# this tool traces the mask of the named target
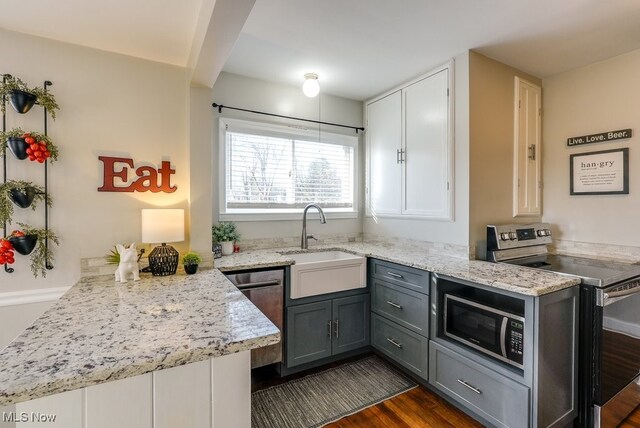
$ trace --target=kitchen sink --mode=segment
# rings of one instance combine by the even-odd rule
[[[290,298],[294,299],[366,287],[366,258],[364,257],[340,251],[320,251],[316,252],[285,254],[294,260],[295,264],[291,266],[291,283]]]

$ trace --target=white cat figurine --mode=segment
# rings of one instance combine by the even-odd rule
[[[122,282],[127,282],[127,277],[131,274],[133,274],[133,280],[136,281],[140,279],[139,274],[139,269],[137,261],[137,253],[136,244],[133,243],[127,248],[120,244],[116,244],[117,251],[120,256],[120,261],[117,269],[115,273],[115,281]]]

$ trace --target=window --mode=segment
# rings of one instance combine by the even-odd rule
[[[307,204],[313,202],[319,203],[327,213],[351,213],[353,217],[357,211],[356,196],[356,181],[357,137],[321,132],[319,143],[317,131],[281,125],[271,125],[222,118],[220,122],[221,148],[221,219],[249,219],[270,217],[281,218],[298,218],[290,215],[300,213]]]

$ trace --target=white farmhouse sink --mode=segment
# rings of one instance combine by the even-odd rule
[[[291,266],[291,287],[290,298],[294,299],[366,287],[366,258],[340,251],[324,251],[294,254],[287,255],[295,260],[295,264]]]

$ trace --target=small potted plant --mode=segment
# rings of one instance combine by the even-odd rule
[[[34,228],[23,223],[18,223],[22,229],[13,232],[9,239],[16,251],[23,255],[27,255],[31,254],[31,270],[35,278],[40,274],[44,277],[46,276],[46,271],[52,267],[53,259],[53,255],[46,245],[47,240],[59,245],[58,237],[50,230]]]
[[[183,261],[184,269],[187,274],[194,274],[197,272],[198,266],[202,261],[201,257],[198,253],[194,252],[187,252],[183,257]]]
[[[27,158],[32,161],[36,161],[43,164],[49,157],[53,161],[57,160],[58,156],[58,149],[48,136],[34,132],[25,132],[20,128],[16,128],[5,132],[0,131],[0,149],[4,153],[8,146],[11,151],[19,160],[23,160]]]
[[[14,204],[22,208],[28,208],[30,205],[35,211],[36,205],[34,202],[45,201],[45,194],[43,188],[30,182],[19,180],[10,180],[5,183],[0,183],[0,223],[10,223],[14,210]],[[47,206],[51,206],[51,199],[46,197]]]
[[[240,239],[240,235],[236,227],[235,223],[231,222],[222,222],[212,227],[212,236],[215,242],[222,244],[222,255],[231,255],[233,252],[233,243]]]
[[[23,114],[28,112],[33,106],[36,103],[47,109],[53,119],[56,117],[56,112],[59,108],[54,96],[48,91],[42,87],[29,88],[21,79],[13,77],[9,75],[4,75],[1,83],[0,81],[0,97],[7,97],[13,108],[19,113]],[[1,107],[3,115],[6,112],[4,103],[3,102]]]

